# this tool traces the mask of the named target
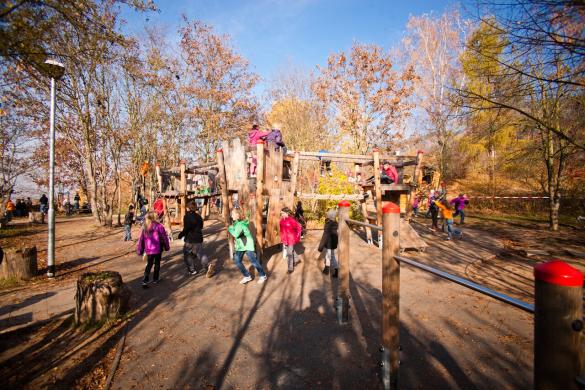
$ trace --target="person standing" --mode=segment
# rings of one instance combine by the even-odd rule
[[[292,273],[294,270],[294,266],[299,262],[298,255],[295,250],[295,246],[300,240],[302,229],[301,225],[295,219],[291,210],[287,206],[281,210],[280,229],[280,235],[284,251],[285,249],[288,261],[288,274]]]
[[[432,225],[431,230],[434,231],[438,230],[438,219],[439,209],[436,203],[437,198],[435,193],[429,197],[429,210],[431,215],[432,221]]]
[[[416,194],[413,200],[412,206],[413,208],[413,216],[416,217],[417,215],[418,210],[420,202],[420,195]]]
[[[333,269],[331,273],[334,278],[338,277],[338,265],[336,257],[336,251],[338,244],[338,224],[336,221],[337,212],[331,208],[326,215],[326,221],[322,237],[318,249],[319,253],[326,249],[325,260],[325,266],[322,273],[328,275],[331,267]]]
[[[197,204],[192,200],[186,204],[186,212],[183,221],[183,230],[179,233],[178,238],[180,239],[184,237],[183,256],[184,262],[187,268],[189,275],[194,275],[205,272],[209,262],[208,258],[204,251],[203,244],[203,235],[202,231],[204,224],[203,218],[197,212]]]
[[[469,203],[468,199],[465,195],[464,193],[460,193],[458,197],[455,198],[450,201],[450,204],[454,205],[455,211],[453,217],[458,217],[456,216],[460,215],[460,224],[464,224],[465,215],[464,210],[465,206]]]
[[[15,206],[11,199],[9,198],[6,203],[5,206],[5,216],[7,221],[9,222],[12,220],[13,214],[15,210]]]
[[[245,284],[253,280],[252,276],[245,266],[242,263],[244,255],[247,255],[250,262],[258,272],[260,276],[258,282],[259,284],[263,283],[267,280],[267,276],[255,253],[254,240],[249,229],[249,220],[242,220],[240,212],[238,209],[234,209],[231,214],[233,224],[228,227],[229,234],[233,236],[235,241],[234,254],[234,261],[243,276],[239,283],[241,284]]]
[[[78,192],[77,191],[74,197],[74,208],[77,212],[79,210],[80,206],[80,196]]]
[[[141,256],[145,253],[147,256],[147,264],[145,268],[142,286],[146,288],[150,281],[150,272],[154,264],[154,272],[152,282],[156,284],[160,282],[160,263],[163,251],[169,251],[170,249],[169,240],[166,232],[164,226],[156,221],[156,214],[153,212],[149,212],[146,216],[143,228],[137,246],[137,254]]]
[[[44,194],[43,193],[39,200],[40,206],[40,212],[44,214],[46,214],[48,211],[48,199],[46,195]]]
[[[129,205],[128,211],[125,215],[124,224],[124,241],[130,241],[132,240],[131,235],[131,229],[134,222],[134,207],[133,205]]]

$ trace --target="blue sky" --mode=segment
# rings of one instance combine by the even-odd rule
[[[155,0],[160,12],[142,14],[131,12],[122,13],[127,22],[124,29],[131,32],[140,32],[145,24],[162,27],[171,40],[177,37],[177,30],[182,21],[181,15],[185,14],[189,19],[198,19],[214,26],[218,32],[230,34],[234,48],[250,61],[251,69],[267,81],[277,72],[292,64],[308,70],[314,69],[317,64],[324,64],[329,54],[348,49],[354,41],[378,44],[387,47],[398,45],[402,37],[409,16],[432,12],[441,13],[452,5],[454,1],[440,0],[373,1],[369,0],[219,0]]]

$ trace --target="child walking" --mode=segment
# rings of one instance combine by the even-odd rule
[[[169,251],[170,247],[168,237],[166,232],[164,226],[156,221],[157,217],[155,212],[150,212],[146,214],[143,228],[137,246],[137,252],[141,257],[145,252],[147,256],[147,263],[142,284],[143,287],[147,287],[149,283],[152,266],[154,265],[153,283],[159,283],[160,279],[159,275],[160,271],[160,263],[163,250],[164,251]]]
[[[235,238],[235,245],[234,262],[239,269],[243,276],[239,283],[241,284],[245,284],[253,280],[250,273],[242,263],[243,258],[245,253],[247,255],[250,262],[256,269],[260,276],[258,283],[260,284],[265,282],[267,278],[262,266],[258,260],[254,251],[254,240],[248,226],[249,226],[249,221],[241,219],[241,215],[238,209],[234,209],[231,214],[234,223],[228,227],[228,232]]]
[[[451,240],[452,235],[453,231],[452,226],[453,228],[453,212],[450,203],[445,199],[439,201],[435,201],[435,203],[442,213],[445,223],[447,227],[448,236],[447,240]]]
[[[325,266],[322,272],[326,275],[330,273],[330,268],[334,269],[331,272],[332,277],[337,278],[338,276],[338,265],[336,257],[336,251],[338,244],[338,224],[336,221],[336,211],[332,209],[326,213],[326,221],[322,237],[318,249],[320,253],[326,248],[325,261]]]
[[[283,247],[286,251],[288,262],[288,274],[292,273],[294,270],[294,266],[299,262],[297,254],[294,247],[300,240],[302,229],[301,225],[297,222],[293,216],[293,213],[287,206],[281,210],[280,229],[280,235]]]
[[[134,207],[133,205],[129,205],[128,211],[125,215],[124,224],[124,241],[130,241],[132,240],[131,235],[131,231],[132,225],[134,222]]]

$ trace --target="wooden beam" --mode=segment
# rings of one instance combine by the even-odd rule
[[[290,186],[290,191],[292,195],[291,197],[290,195],[291,203],[293,204],[287,205],[291,210],[295,210],[294,203],[294,197],[296,192],[296,188],[298,179],[299,164],[300,160],[300,156],[298,152],[295,152],[294,158],[292,164],[292,172]]]
[[[377,223],[380,227],[382,224],[382,197],[380,165],[380,158],[379,151],[376,147],[373,151],[374,167],[374,188],[376,200],[376,217]]]
[[[349,319],[349,300],[350,292],[349,288],[350,270],[350,241],[349,227],[346,221],[349,219],[349,215],[350,203],[347,201],[343,201],[338,204],[338,251],[339,267],[340,289],[339,295],[337,299],[341,301],[341,305],[337,307],[339,323],[347,323]]]
[[[305,199],[326,200],[359,200],[364,199],[363,195],[359,194],[344,194],[334,195],[324,194],[302,193],[297,193],[297,198]]]
[[[228,242],[230,254],[230,258],[233,258],[234,252],[234,243],[232,237],[227,230],[227,227],[229,227],[230,221],[230,205],[228,193],[226,171],[225,173],[224,157],[222,149],[218,149],[216,153],[219,170],[218,174],[220,182],[221,187],[222,209],[222,216],[226,227],[226,231]]]
[[[395,257],[399,254],[400,248],[400,206],[390,203],[383,208],[383,237],[382,260],[382,341],[382,380],[385,389],[397,389],[399,358],[399,331],[400,327],[399,312],[400,284],[400,266]]]
[[[186,164],[185,160],[181,160],[180,165],[180,195],[181,199],[180,214],[180,220],[183,220],[186,213],[187,191],[187,183],[186,168]]]
[[[256,172],[256,208],[255,212],[256,230],[256,240],[258,245],[257,250],[258,257],[261,261],[263,258],[264,241],[263,226],[263,211],[264,203],[263,199],[264,183],[264,169],[265,163],[264,146],[263,142],[256,143],[256,157],[257,161]]]
[[[161,193],[162,193],[163,190],[162,185],[163,187],[162,178],[160,164],[158,163],[156,163],[155,167],[156,171],[157,183],[158,192]]]

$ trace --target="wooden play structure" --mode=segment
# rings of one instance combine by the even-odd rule
[[[411,211],[411,195],[422,181],[421,165],[423,155],[420,151],[413,155],[383,155],[376,148],[370,155],[359,155],[321,152],[285,151],[281,148],[259,143],[252,147],[244,145],[236,138],[224,143],[217,152],[215,161],[188,167],[183,160],[178,168],[163,169],[157,165],[157,174],[159,193],[165,204],[165,225],[169,228],[173,225],[182,223],[187,201],[193,199],[201,199],[203,207],[202,216],[208,217],[213,199],[221,198],[221,214],[225,223],[229,223],[231,210],[237,206],[249,220],[251,229],[256,238],[259,251],[280,243],[279,230],[280,210],[286,206],[294,211],[295,199],[351,200],[357,202],[356,212],[361,214],[368,242],[373,243],[371,226],[382,226],[382,207],[387,202],[399,203],[403,219],[401,224],[402,250],[411,249],[424,250],[426,244],[409,225],[408,216]],[[320,194],[304,191],[299,182],[307,164],[320,164],[324,161],[352,168],[349,176],[356,191],[348,194]],[[383,162],[391,163],[398,171],[398,182],[391,184],[381,183],[380,167]],[[377,234],[378,244],[382,245],[381,235]],[[230,237],[230,250],[234,250]]]

